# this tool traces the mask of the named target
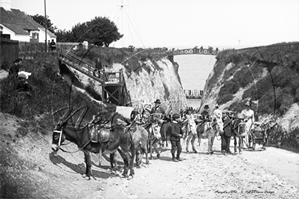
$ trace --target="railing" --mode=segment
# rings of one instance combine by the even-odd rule
[[[58,55],[60,60],[65,63],[79,71],[93,78],[102,83],[109,84],[122,84],[123,80],[123,74],[122,70],[118,72],[104,72],[104,70],[101,70],[94,67],[94,63],[83,59],[71,52],[73,51],[67,51],[60,48],[57,48]]]
[[[215,55],[220,51],[211,49],[197,48],[193,48],[191,49],[180,49],[172,51],[168,51],[168,54],[171,55],[178,55],[195,54],[212,55]]]

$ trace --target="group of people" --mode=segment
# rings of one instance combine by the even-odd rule
[[[182,153],[181,138],[183,138],[184,134],[182,127],[183,122],[188,122],[188,129],[186,149],[188,153],[189,144],[191,141],[193,152],[197,153],[197,150],[195,148],[194,143],[197,137],[197,124],[202,125],[206,122],[214,122],[218,125],[220,130],[216,135],[221,137],[221,150],[222,154],[233,154],[230,150],[230,143],[232,134],[232,130],[228,124],[228,120],[229,121],[236,117],[235,113],[227,111],[221,111],[218,105],[215,105],[214,111],[210,111],[210,107],[207,105],[204,106],[203,110],[200,114],[200,118],[196,118],[195,114],[200,112],[190,107],[184,111],[180,111],[180,113],[172,113],[170,112],[166,114],[163,108],[159,105],[162,105],[159,99],[154,102],[155,105],[152,109],[150,113],[155,115],[155,113],[164,115],[163,121],[167,121],[170,123],[165,128],[167,133],[170,137],[169,138],[171,145],[171,150],[172,160],[176,162],[181,161],[180,154]],[[250,146],[249,139],[250,131],[254,126],[254,112],[251,108],[251,101],[247,101],[245,104],[245,109],[237,116],[243,120],[244,130],[241,136],[245,139],[245,143],[249,143],[248,147]],[[208,142],[213,142],[213,140],[208,140]],[[157,120],[161,123],[161,121]]]

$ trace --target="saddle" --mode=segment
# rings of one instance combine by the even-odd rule
[[[109,141],[110,135],[110,130],[108,129],[102,128],[101,129],[99,125],[95,125],[90,128],[90,139],[92,143],[104,143]]]

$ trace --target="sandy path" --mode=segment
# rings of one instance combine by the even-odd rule
[[[102,197],[107,198],[298,198],[298,194],[299,170],[298,166],[299,158],[298,154],[278,149],[268,148],[267,151],[244,151],[243,155],[222,155],[218,152],[212,155],[204,154],[207,145],[204,141],[201,147],[196,147],[201,153],[196,154],[192,153],[183,153],[183,157],[184,161],[176,163],[171,161],[169,150],[164,152],[160,160],[156,159],[152,161],[148,168],[136,169],[136,176],[131,180],[119,178],[112,178],[108,179],[107,184],[104,190]],[[219,150],[220,143],[216,143],[215,149]]]

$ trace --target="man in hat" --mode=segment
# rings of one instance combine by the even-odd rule
[[[172,161],[177,162],[177,161],[181,161],[180,156],[182,149],[180,139],[183,135],[183,133],[180,123],[179,125],[180,116],[178,113],[174,113],[172,117],[173,120],[167,130],[167,134],[169,134],[170,135],[171,147]],[[175,152],[177,152],[176,156],[175,157]]]
[[[204,121],[205,120],[209,118],[209,114],[210,110],[209,112],[209,107],[210,106],[206,105],[205,104],[204,109],[201,113],[201,115]]]
[[[254,126],[253,124],[255,120],[254,113],[254,112],[251,108],[251,104],[252,104],[250,100],[245,103],[246,108],[241,112],[241,117],[243,118],[244,122],[244,127],[245,141],[246,145],[249,144],[248,147],[250,147],[250,139],[249,141],[250,132],[253,128]]]
[[[165,114],[165,112],[163,108],[161,106],[161,101],[158,99],[156,99],[155,103],[154,101],[154,106],[151,110],[151,113],[160,113]]]
[[[161,126],[163,122],[163,119],[165,115],[165,110],[160,106],[161,104],[160,100],[158,99],[153,103],[155,104],[153,108],[152,107],[150,114],[151,112],[152,117],[151,122],[153,123],[157,123]]]

